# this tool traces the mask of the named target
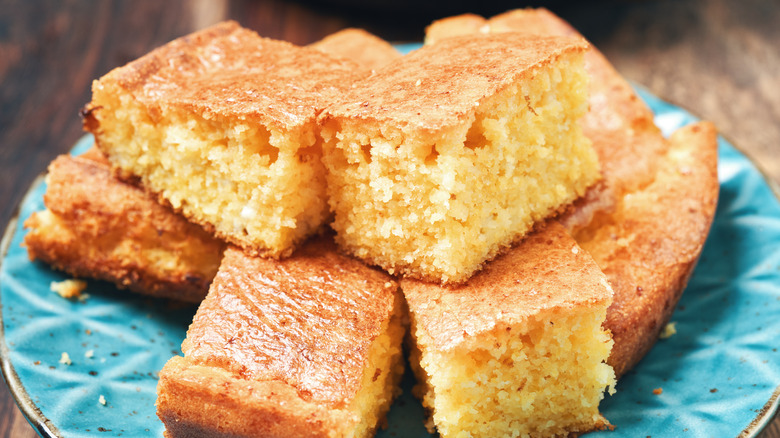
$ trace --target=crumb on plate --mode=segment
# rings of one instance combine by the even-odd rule
[[[86,281],[73,279],[68,279],[58,282],[51,282],[50,286],[50,290],[57,293],[64,298],[71,299],[77,298],[81,300],[81,292],[85,289],[87,285]]]
[[[671,322],[667,324],[666,324],[659,335],[660,340],[661,339],[665,339],[669,338],[677,333],[676,328],[676,322]]]
[[[72,362],[67,352],[62,352],[61,357],[58,362],[65,365],[69,365],[68,366],[72,364]]]

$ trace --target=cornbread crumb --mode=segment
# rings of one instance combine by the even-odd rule
[[[677,333],[676,328],[676,322],[668,322],[664,327],[662,331],[660,332],[659,337],[661,339],[665,339],[669,338]]]
[[[105,398],[104,395],[100,394],[98,402],[102,405],[105,406],[107,403]]]
[[[587,77],[582,64],[585,45],[581,40],[502,34],[452,38],[417,50],[361,82],[323,114],[323,159],[327,168],[328,192],[338,241],[349,253],[396,274],[441,283],[462,283],[488,261],[526,234],[536,222],[555,213],[584,193],[600,176],[597,156],[576,120],[587,111],[586,94]]]
[[[57,293],[62,297],[68,299],[79,299],[82,291],[87,287],[87,282],[83,280],[71,279],[67,279],[59,282],[51,282],[50,286],[50,290]]]
[[[67,352],[62,352],[61,354],[61,358],[59,359],[59,363],[70,366],[72,363],[72,362]]]
[[[653,394],[657,395],[661,395],[663,392],[663,390],[660,386],[659,388],[655,388],[653,391]]]

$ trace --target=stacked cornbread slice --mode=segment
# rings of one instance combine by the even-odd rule
[[[403,370],[402,339],[403,302],[396,283],[386,274],[339,254],[331,238],[326,236],[308,243],[289,258],[281,261],[248,256],[239,249],[228,249],[207,297],[198,310],[182,347],[184,356],[171,359],[160,373],[157,407],[169,437],[208,436],[313,437],[364,437],[371,436],[396,395]]]
[[[321,228],[329,215],[325,194],[325,176],[319,153],[316,118],[318,112],[363,70],[351,61],[332,57],[318,50],[297,47],[285,42],[265,39],[233,22],[227,22],[172,42],[125,66],[114,70],[93,84],[93,99],[85,111],[84,127],[95,135],[96,143],[122,177],[139,179],[144,187],[190,220],[209,228],[219,237],[240,246],[249,253],[278,257],[289,254],[298,243]]]
[[[200,226],[189,222],[158,203],[141,189],[112,177],[108,164],[99,152],[93,149],[80,157],[60,156],[50,164],[47,179],[47,189],[44,199],[47,209],[33,214],[24,223],[29,230],[24,241],[31,259],[39,259],[74,276],[112,281],[120,287],[144,294],[199,303],[206,295],[209,285],[219,266],[225,244],[204,231]]]
[[[336,32],[308,46],[310,47],[338,57],[350,59],[365,67],[372,69],[377,69],[402,56],[391,44],[361,29],[350,28]]]
[[[535,223],[557,212],[583,194],[600,176],[596,155],[577,122],[586,111],[586,79],[582,56],[588,45],[577,39],[508,34],[448,39],[412,53],[353,86],[339,102],[327,108],[322,118],[323,156],[327,169],[328,194],[339,244],[354,255],[393,273],[443,283],[461,283],[478,271],[483,264],[523,237]]]

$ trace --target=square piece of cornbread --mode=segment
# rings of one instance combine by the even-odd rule
[[[83,278],[95,278],[112,282],[121,288],[149,295],[199,303],[206,296],[209,286],[220,264],[225,244],[149,197],[142,189],[112,177],[109,165],[98,151],[92,149],[80,157],[62,155],[55,159],[48,168],[47,187],[44,197],[46,209],[32,214],[24,223],[28,230],[24,242],[31,259],[38,259],[72,275]]]
[[[334,58],[319,51],[261,37],[233,22],[226,22],[173,41],[122,67],[113,70],[93,83],[93,99],[84,112],[84,128],[93,133],[97,143],[122,178],[138,178],[144,187],[192,221],[200,224],[251,253],[277,257],[289,254],[295,245],[317,230],[329,216],[325,190],[325,180],[316,133],[316,114],[363,69],[352,61]]]
[[[553,221],[524,239],[522,243],[489,263],[465,284],[455,287],[442,286],[411,279],[400,280],[409,307],[413,350],[410,362],[418,378],[417,391],[430,415],[429,429],[434,425],[442,437],[532,437],[566,436],[570,433],[590,431],[608,425],[599,413],[598,406],[606,388],[615,386],[614,372],[606,362],[613,343],[608,332],[601,328],[613,295],[605,276],[586,252],[581,250],[559,223]]]
[[[503,34],[451,38],[422,48],[389,65],[351,87],[346,95],[322,114],[323,158],[327,168],[328,193],[338,242],[352,254],[396,274],[445,283],[464,282],[487,261],[527,233],[536,222],[555,213],[584,193],[600,176],[597,156],[577,122],[587,109],[587,77],[583,68],[583,53],[588,46],[582,39]]]
[[[182,347],[184,357],[176,356],[168,362],[160,373],[157,404],[158,415],[165,424],[167,437],[210,436],[249,437],[371,437],[399,390],[398,385],[403,369],[402,340],[405,331],[401,322],[406,308],[397,285],[388,275],[338,253],[331,237],[325,236],[305,244],[289,258],[280,261],[249,256],[235,247],[228,248],[208,295],[197,311]]]

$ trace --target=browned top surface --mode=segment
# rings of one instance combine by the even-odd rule
[[[433,348],[447,350],[455,347],[466,338],[489,331],[499,326],[521,323],[527,318],[542,311],[571,308],[579,306],[608,305],[613,297],[605,277],[588,254],[581,250],[559,223],[551,221],[508,252],[487,264],[485,268],[463,285],[452,287],[446,287],[410,279],[401,279],[401,286],[417,325],[418,341]]]
[[[711,123],[704,122],[682,128],[673,134],[670,140],[671,145],[651,183],[642,189],[625,196],[614,213],[598,216],[592,224],[575,235],[578,241],[592,256],[608,277],[615,292],[615,299],[608,312],[605,326],[612,331],[615,343],[609,362],[615,369],[617,375],[621,375],[638,361],[654,343],[663,325],[669,318],[702,249],[715,213],[719,187],[717,172],[717,150],[716,131]]]
[[[437,44],[426,46],[390,64],[366,79],[355,84],[340,102],[326,110],[330,117],[390,122],[402,129],[434,131],[457,124],[484,100],[538,68],[548,65],[564,54],[586,50],[587,44],[581,39],[546,37],[506,33],[493,35],[477,34],[446,39]]]
[[[321,401],[337,405],[349,400],[358,389],[366,361],[369,345],[380,333],[382,324],[390,318],[397,286],[388,275],[367,267],[359,262],[338,254],[331,237],[317,238],[299,249],[291,258],[280,261],[248,256],[236,248],[228,248],[208,296],[198,310],[182,348],[185,356],[194,363],[224,368],[239,378],[257,381],[282,381],[295,388],[303,399]]]
[[[487,20],[481,16],[471,13],[438,19],[425,28],[425,44],[433,44],[445,38],[461,35],[475,33],[482,31],[486,34],[489,29]]]
[[[153,116],[156,109],[168,106],[187,108],[208,117],[231,117],[258,120],[262,123],[282,128],[298,126],[313,119],[318,111],[362,70],[357,64],[345,59],[338,59],[314,49],[297,47],[290,43],[263,38],[232,21],[228,21],[177,39],[124,66],[113,70],[94,84],[93,89],[115,83],[149,107]]]
[[[308,46],[332,55],[349,59],[371,69],[377,69],[402,56],[402,54],[386,41],[362,29],[354,28],[348,28],[332,34]]]

